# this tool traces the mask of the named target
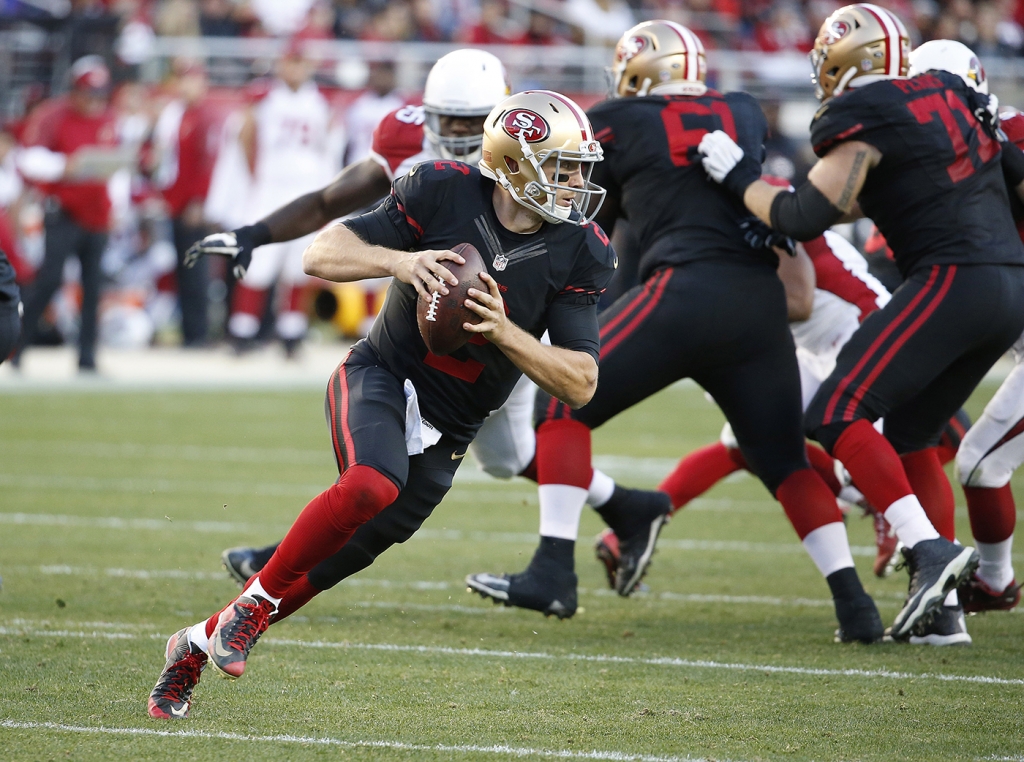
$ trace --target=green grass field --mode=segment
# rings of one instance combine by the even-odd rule
[[[1024,616],[996,613],[970,618],[971,648],[833,645],[834,618],[827,590],[781,511],[755,479],[735,476],[680,514],[667,527],[647,581],[651,591],[627,600],[610,594],[589,547],[600,520],[587,511],[577,555],[581,611],[565,623],[530,612],[500,608],[467,593],[461,581],[468,572],[520,570],[533,552],[537,522],[535,490],[526,482],[503,483],[482,477],[468,461],[450,494],[417,536],[270,631],[254,650],[245,678],[230,684],[208,669],[195,695],[191,719],[174,723],[151,721],[144,711],[168,634],[217,610],[238,591],[218,566],[222,548],[277,540],[306,501],[335,478],[319,391],[244,392],[64,392],[0,394],[0,759],[13,760],[80,759],[558,759],[879,760],[1024,759]],[[653,486],[678,456],[717,437],[722,418],[694,386],[677,386],[620,417],[594,435],[597,460],[628,485]],[[851,517],[849,529],[859,571],[887,620],[896,614],[906,582],[904,573],[879,581],[870,575],[873,539],[870,521]],[[970,403],[974,416],[995,387],[988,385]],[[956,516],[962,538],[971,537],[963,509]]]

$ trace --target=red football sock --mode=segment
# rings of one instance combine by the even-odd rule
[[[259,575],[260,582],[269,595],[282,599],[291,586],[316,565],[338,551],[358,528],[397,498],[399,490],[391,480],[375,469],[362,465],[355,465],[346,470],[337,483],[314,498],[300,514],[274,554]]]
[[[731,459],[738,469],[742,469],[749,470],[749,467],[740,449],[738,448],[727,448],[728,454]]]
[[[274,619],[274,623],[279,622],[303,606],[322,591],[311,585],[308,579],[308,575],[304,575],[289,588],[279,605],[277,614]]]
[[[657,489],[669,495],[673,509],[677,510],[705,492],[725,477],[741,468],[733,459],[728,448],[719,441],[694,451],[683,457],[672,472],[663,481]]]
[[[537,457],[536,453],[530,462],[519,475],[532,481],[536,482],[538,481],[537,468]]]
[[[1016,517],[1016,507],[1009,483],[1000,488],[963,487],[966,498],[971,527],[975,540],[981,543],[992,544],[1000,543],[1011,537],[1015,529]]]
[[[940,535],[951,541],[955,540],[954,498],[951,486],[942,468],[936,448],[932,447],[900,456],[907,477],[913,491],[921,503],[930,521]]]
[[[806,446],[806,452],[808,460],[811,466],[819,475],[833,493],[834,497],[838,495],[842,488],[840,483],[835,474],[834,459],[830,456],[821,448],[815,445],[808,443]]]
[[[801,540],[814,530],[831,523],[842,522],[842,515],[829,488],[813,469],[807,468],[796,471],[786,478],[776,491],[776,497],[783,506],[786,514]]]
[[[899,456],[888,441],[866,419],[860,419],[846,428],[835,443],[831,455],[845,466],[852,478],[853,482],[871,504],[883,512],[896,501],[913,493]]]
[[[538,482],[541,486],[550,484],[574,486],[588,491],[594,473],[591,464],[591,433],[589,428],[580,422],[570,419],[557,419],[544,422],[537,430],[537,453],[536,457]]]
[[[258,319],[262,316],[265,307],[268,290],[251,288],[238,281],[235,285],[232,296],[232,313],[243,313],[254,316]]]

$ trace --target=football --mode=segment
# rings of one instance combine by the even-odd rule
[[[449,293],[445,295],[435,292],[429,300],[420,296],[417,301],[417,320],[420,333],[429,350],[436,355],[447,355],[462,347],[473,335],[462,327],[464,323],[478,324],[481,320],[480,316],[466,307],[464,303],[470,287],[487,293],[488,287],[479,277],[480,272],[486,272],[487,268],[478,250],[468,242],[454,246],[451,250],[465,258],[465,264],[461,265],[449,260],[441,262],[459,281],[458,285],[449,287]]]

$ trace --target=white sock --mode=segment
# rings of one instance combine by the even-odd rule
[[[843,568],[849,568],[854,566],[844,522],[838,521],[821,526],[807,534],[801,542],[822,575],[826,577]]]
[[[944,601],[944,606],[951,607],[955,607],[959,605],[958,597],[956,588],[953,588],[947,595]]]
[[[884,512],[884,517],[895,531],[897,536],[907,548],[912,548],[919,542],[938,538],[940,536],[932,525],[918,499],[915,495],[910,494],[892,503]]]
[[[574,541],[578,538],[579,523],[583,507],[587,498],[587,490],[569,485],[547,484],[538,487],[540,510],[540,535],[544,537],[555,537]]]
[[[593,508],[598,508],[604,505],[611,497],[615,488],[615,482],[611,477],[594,467],[592,479],[588,492],[586,502]]]
[[[206,626],[207,622],[205,620],[190,627],[187,636],[190,643],[204,653],[208,650],[209,639],[206,633]]]
[[[259,577],[258,575],[247,588],[244,594],[245,596],[250,597],[258,596],[273,603],[275,607],[279,606],[282,599],[280,598],[276,598],[267,593],[261,584]]]
[[[980,563],[976,575],[995,592],[1002,592],[1015,578],[1012,562],[1012,545],[1013,539],[1012,535],[1005,540],[998,543],[987,543],[977,542],[976,546],[980,557]]]

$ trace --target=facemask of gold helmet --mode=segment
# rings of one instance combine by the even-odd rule
[[[603,151],[583,110],[569,98],[551,91],[535,90],[513,95],[494,108],[485,120],[480,169],[483,175],[495,181],[525,207],[537,213],[548,222],[584,225],[593,219],[603,202],[606,190],[590,182],[593,165],[603,159]],[[573,187],[568,179],[575,164],[579,165],[583,178],[582,187]],[[558,204],[559,191],[574,194],[568,204]],[[575,219],[570,218],[574,210],[580,215]]]
[[[611,97],[645,96],[651,94],[667,94],[697,96],[703,95],[708,89],[705,83],[707,71],[705,52],[701,41],[691,30],[675,22],[664,20],[655,20],[642,23],[630,29],[622,36],[616,46],[612,65],[609,69],[611,84]]]
[[[809,54],[813,70],[812,77],[818,99],[823,101],[840,94],[855,80],[857,85],[888,78],[906,76],[909,64],[910,41],[906,28],[894,14],[873,4],[862,3],[842,7],[825,20],[817,36],[813,50]]]

